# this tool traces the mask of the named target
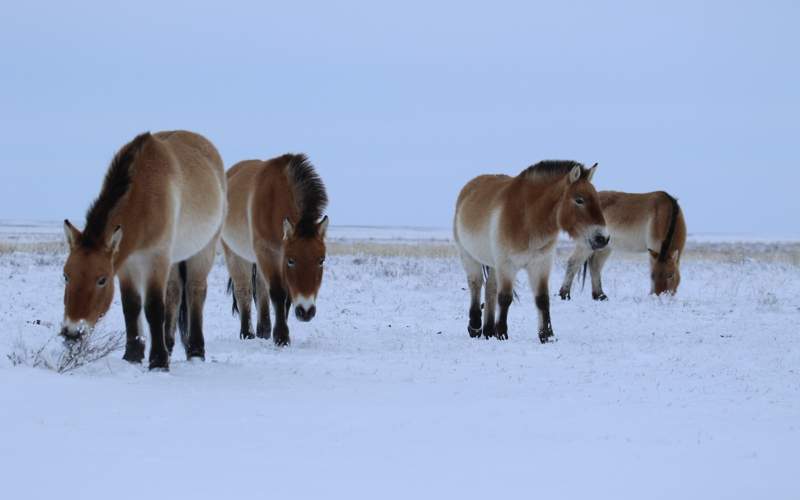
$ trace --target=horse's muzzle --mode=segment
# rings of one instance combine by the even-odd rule
[[[314,317],[316,313],[316,306],[312,305],[307,308],[301,305],[295,305],[295,311],[296,317],[299,321],[306,322],[311,321]]]
[[[610,240],[610,236],[605,236],[601,234],[597,234],[591,239],[590,243],[591,249],[595,251],[605,248],[609,244]]]
[[[67,327],[63,327],[60,332],[60,336],[61,336],[67,341],[76,341],[80,340],[83,336],[83,331],[79,330],[71,330]]]

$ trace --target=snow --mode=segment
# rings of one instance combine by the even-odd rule
[[[510,341],[471,340],[466,333],[468,296],[461,267],[455,258],[383,257],[362,254],[329,256],[316,319],[306,325],[290,319],[292,346],[280,349],[268,341],[241,341],[225,290],[227,275],[220,259],[212,272],[206,314],[207,363],[186,363],[177,348],[169,373],[151,373],[122,361],[120,352],[68,374],[15,365],[6,357],[22,344],[35,348],[53,337],[62,312],[61,254],[20,252],[0,254],[0,322],[0,474],[4,498],[243,498],[487,498],[748,498],[797,499],[800,494],[796,471],[800,446],[800,267],[784,259],[725,260],[703,255],[703,242],[693,242],[683,267],[681,292],[674,298],[650,297],[645,260],[633,257],[611,258],[604,279],[610,303],[593,303],[588,292],[574,291],[572,302],[551,301],[556,344],[539,345],[536,335],[536,312],[524,277],[519,275],[519,299],[509,312]],[[385,242],[447,239],[414,230],[361,229],[333,237]],[[118,296],[100,330],[110,332],[124,328]],[[554,295],[564,272],[560,259],[550,280]],[[786,250],[778,245],[753,247],[758,255]]]

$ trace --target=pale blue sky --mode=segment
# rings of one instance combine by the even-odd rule
[[[109,160],[118,147],[142,130],[185,128],[203,133],[217,145],[228,167],[241,159],[272,157],[287,151],[307,152],[328,185],[333,224],[448,226],[458,189],[474,175],[490,172],[515,173],[540,159],[559,158],[600,163],[597,188],[636,191],[667,189],[682,200],[691,232],[734,232],[768,235],[799,235],[800,120],[800,2],[466,2],[160,2],[23,2],[4,3],[0,28],[0,218],[51,219],[73,217],[82,223],[82,213],[96,193]]]

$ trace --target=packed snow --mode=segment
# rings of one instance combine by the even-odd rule
[[[228,276],[220,258],[213,270],[205,312],[207,362],[186,362],[177,346],[169,373],[153,373],[121,360],[121,351],[63,374],[18,357],[44,346],[47,354],[63,348],[55,337],[62,312],[61,251],[40,247],[0,252],[0,322],[0,481],[4,498],[491,498],[598,498],[631,499],[800,498],[797,470],[800,454],[800,272],[796,245],[692,242],[683,265],[681,290],[676,297],[650,297],[646,260],[639,256],[611,258],[603,280],[611,301],[597,304],[577,283],[572,302],[551,301],[556,344],[538,344],[534,303],[522,274],[509,317],[509,341],[473,340],[466,334],[468,294],[461,264],[451,255],[424,251],[425,247],[447,246],[448,231],[332,229],[333,239],[423,248],[412,255],[381,255],[352,249],[329,256],[315,320],[305,325],[290,319],[292,345],[282,349],[265,340],[242,341],[225,287]],[[96,334],[114,335],[124,330],[119,295]],[[48,241],[58,232],[20,227],[5,231],[14,242]],[[563,272],[564,247],[551,276],[551,293],[556,294]]]

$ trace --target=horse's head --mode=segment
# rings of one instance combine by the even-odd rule
[[[61,333],[65,338],[74,340],[91,331],[99,320],[109,310],[114,294],[114,280],[115,272],[113,260],[122,239],[122,229],[118,226],[105,242],[85,242],[82,233],[65,219],[64,229],[69,249],[69,254],[63,270],[63,276],[65,284],[64,303],[64,315]]]
[[[658,295],[665,293],[674,295],[677,291],[681,278],[679,265],[680,261],[680,250],[675,250],[662,257],[659,252],[649,249],[647,250],[650,255],[651,273],[651,293]]]
[[[610,238],[599,200],[598,194],[591,182],[597,167],[596,163],[592,168],[587,170],[578,164],[573,168],[565,179],[567,185],[560,203],[558,211],[558,222],[561,229],[568,233],[570,237],[578,242],[583,242],[594,251],[604,248],[609,242]]]
[[[312,221],[302,221],[295,226],[288,219],[284,220],[283,228],[284,232],[283,245],[284,272],[291,299],[295,306],[295,313],[298,320],[306,322],[311,320],[316,314],[316,299],[322,280],[324,263],[326,254],[325,237],[329,220],[326,215],[320,222]]]

